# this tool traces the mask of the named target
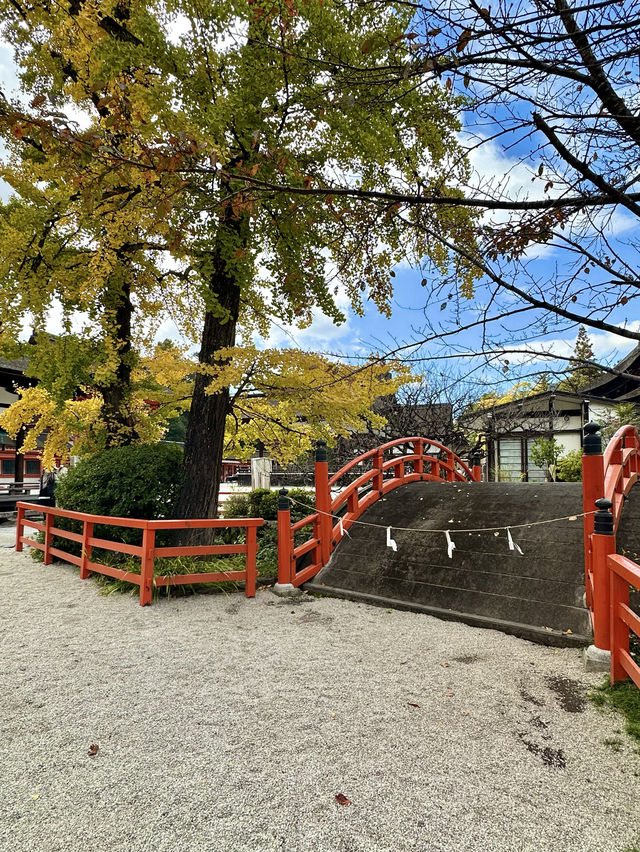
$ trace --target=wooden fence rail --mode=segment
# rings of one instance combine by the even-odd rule
[[[140,589],[140,606],[151,605],[153,587],[232,581],[244,581],[246,597],[255,597],[256,581],[257,530],[265,522],[261,519],[202,519],[146,520],[101,516],[42,506],[36,511],[44,513],[44,523],[25,518],[25,512],[33,509],[33,504],[19,501],[17,508],[16,551],[22,551],[24,545],[41,550],[44,554],[44,565],[51,564],[54,557],[78,566],[81,579],[86,579],[93,572],[138,585]],[[154,565],[157,558],[187,556],[217,556],[231,554],[245,554],[245,568],[241,570],[169,575],[154,575]],[[241,528],[246,532],[246,542],[232,545],[218,544],[176,547],[156,546],[155,533],[168,530],[213,529]],[[125,570],[92,560],[94,548],[139,557],[141,565],[140,573]],[[119,528],[140,530],[142,534],[141,546],[96,537],[93,532],[96,524]],[[75,555],[52,545],[54,537],[81,544],[81,554]],[[66,518],[82,523],[82,534],[55,527],[56,518]],[[25,528],[44,533],[44,542],[39,542],[25,535]]]

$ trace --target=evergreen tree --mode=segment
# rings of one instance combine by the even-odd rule
[[[566,391],[576,391],[587,387],[593,383],[602,375],[602,371],[597,367],[588,363],[594,359],[594,351],[585,327],[580,325],[571,362],[574,366],[570,374],[558,384],[558,389]]]

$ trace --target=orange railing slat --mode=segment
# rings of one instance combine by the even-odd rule
[[[49,507],[36,507],[46,516],[43,524],[25,518],[25,511],[35,509],[32,503],[17,502],[16,550],[21,551],[24,545],[43,551],[45,564],[50,564],[52,556],[80,567],[80,577],[85,580],[92,572],[133,583],[140,587],[140,605],[151,605],[153,585],[160,586],[220,582],[232,579],[245,580],[245,596],[255,597],[256,580],[257,528],[264,524],[264,519],[188,519],[150,520],[103,516]],[[241,553],[245,556],[245,569],[229,572],[208,572],[180,575],[154,576],[155,560],[175,556],[214,556]],[[156,531],[188,529],[220,529],[238,528],[246,530],[246,542],[233,545],[219,544],[176,547],[155,547]],[[91,561],[93,548],[139,557],[141,561],[140,574]],[[95,537],[93,533],[95,524],[120,528],[140,529],[142,533],[142,546]],[[77,556],[52,545],[53,537],[69,540],[82,545],[81,555]],[[67,518],[83,523],[82,534],[61,529],[53,525],[54,518]],[[45,534],[44,544],[24,536],[25,528],[34,529]]]

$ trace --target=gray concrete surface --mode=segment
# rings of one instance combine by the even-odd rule
[[[0,551],[1,734],[0,741],[0,849],[12,852],[218,852],[277,850],[296,852],[375,852],[379,850],[438,850],[442,852],[619,852],[640,843],[640,758],[616,714],[597,712],[585,695],[603,676],[584,672],[579,649],[542,647],[495,631],[334,599],[281,599],[264,590],[252,601],[239,596],[213,595],[164,601],[141,610],[133,596],[101,596],[94,581],[81,582],[75,569],[58,564],[47,567],[7,550]],[[352,804],[336,803],[342,793]]]
[[[313,580],[311,588],[367,601],[378,599],[383,605],[406,606],[441,617],[448,617],[478,626],[488,626],[545,644],[582,646],[590,640],[590,617],[582,602],[584,590],[584,553],[582,520],[577,517],[582,510],[582,483],[509,483],[489,482],[467,483],[417,482],[403,485],[373,504],[358,520],[378,526],[353,525],[334,551],[331,560]],[[510,550],[504,524],[513,524],[513,538],[523,551]],[[387,525],[392,526],[397,552],[385,546]],[[449,559],[445,535],[431,530],[449,530],[455,547]],[[577,519],[526,527],[516,526],[570,516]]]

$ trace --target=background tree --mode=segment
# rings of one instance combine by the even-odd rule
[[[585,327],[581,325],[578,332],[574,350],[574,358],[577,364],[570,374],[557,385],[558,390],[575,391],[587,387],[595,382],[602,374],[602,370],[595,366],[590,366],[589,362],[593,362],[594,352]]]
[[[570,3],[565,0],[541,0],[535,4],[502,0],[487,6],[461,0],[422,1],[411,5],[414,13],[410,29],[391,38],[389,60],[372,68],[368,62],[370,43],[362,41],[363,60],[342,69],[355,88],[401,79],[433,82],[465,96],[463,142],[477,169],[459,183],[459,193],[444,192],[437,182],[388,197],[399,205],[397,215],[413,227],[436,238],[429,216],[434,207],[471,209],[483,215],[476,220],[477,245],[470,247],[444,236],[443,246],[477,269],[476,288],[458,288],[450,279],[426,285],[425,327],[412,338],[451,347],[454,325],[486,327],[478,347],[459,337],[458,354],[483,354],[496,373],[503,368],[508,350],[554,356],[553,348],[531,344],[531,337],[563,333],[579,325],[610,332],[623,340],[638,341],[640,335],[631,322],[639,290],[638,278],[640,194],[637,183],[640,166],[640,122],[638,108],[640,21],[637,3],[608,0],[595,4]],[[317,190],[367,198],[362,189],[332,181]],[[540,254],[553,251],[557,262],[544,267],[535,261]],[[394,56],[392,46],[410,44],[410,59],[402,49]]]

